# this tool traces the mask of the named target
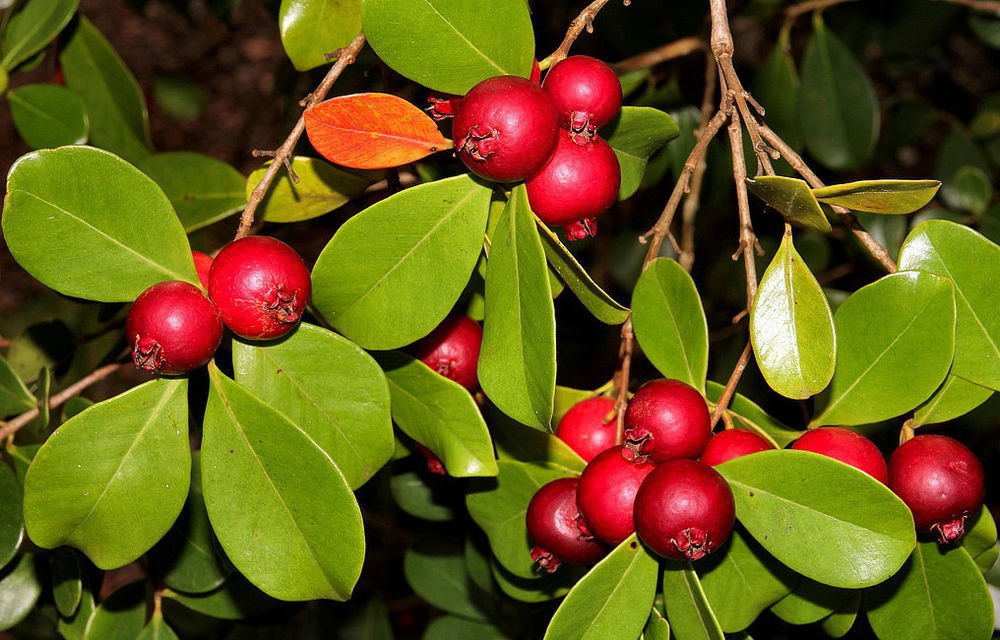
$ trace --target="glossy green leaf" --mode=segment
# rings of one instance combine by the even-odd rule
[[[708,336],[707,323],[698,292],[690,275],[673,260],[661,258],[654,260],[642,274],[634,290],[632,303],[633,315],[632,320],[636,338],[652,364],[666,377],[681,380],[700,390],[705,390],[708,356]]]
[[[437,91],[462,95],[483,79],[500,75],[530,76],[534,53],[534,37],[527,3],[522,0],[495,0],[479,5],[472,12],[464,0],[363,0],[363,29],[368,41],[380,59],[401,75]]]
[[[989,509],[984,506],[971,518],[966,523],[966,534],[961,538],[959,543],[969,554],[974,559],[978,559],[981,555],[989,552],[996,548],[998,540],[998,535],[996,523]]]
[[[32,553],[23,553],[15,561],[0,571],[0,631],[6,631],[24,619],[36,605],[42,592],[42,585],[38,575],[36,555]]]
[[[83,568],[77,551],[67,547],[61,547],[54,550],[49,556],[51,567],[52,593],[55,605],[61,616],[66,618],[71,617],[75,614],[80,606],[84,595],[83,582]]]
[[[756,72],[753,83],[753,94],[759,103],[766,106],[766,121],[769,127],[779,134],[790,146],[796,149],[801,148],[803,136],[798,117],[799,90],[800,82],[792,54],[787,32],[782,30],[777,41]]]
[[[72,616],[60,617],[57,628],[60,635],[66,640],[83,640],[86,629],[96,609],[96,605],[91,587],[91,581],[86,572],[82,572],[80,576],[81,595],[78,607]]]
[[[282,0],[279,11],[279,20],[281,39],[284,49],[298,71],[305,71],[329,63],[324,54],[333,53],[349,44],[361,30],[361,0]]]
[[[313,272],[313,304],[338,331],[367,349],[392,349],[408,344],[426,335],[444,319],[465,287],[480,253],[492,190],[464,175],[410,187],[370,207],[345,222],[317,259]]]
[[[181,510],[189,487],[191,461],[187,428],[187,382],[186,378],[154,380],[93,406],[60,426],[36,454],[25,479],[24,515],[27,532],[34,543],[47,549],[66,544],[81,550],[101,569],[114,569],[136,560],[167,532]]]
[[[997,293],[996,285],[1000,278],[1000,247],[966,226],[942,220],[933,220],[918,225],[907,238],[900,252],[900,269],[911,269],[930,273],[950,279],[955,289],[957,308],[957,320],[955,332],[955,358],[951,373],[974,383],[1000,391],[1000,314],[996,313]]]
[[[184,228],[188,233],[230,216],[243,208],[246,203],[244,195],[244,179],[241,174],[228,164],[199,153],[189,152],[171,152],[152,155],[137,163],[138,167],[158,184],[168,198]]]
[[[254,344],[236,341],[233,347],[234,368],[237,380],[292,421],[332,458],[353,488],[358,488],[388,462],[395,447],[389,408],[389,389],[384,374],[374,359],[350,341],[325,329],[309,324],[302,324],[282,341]]]
[[[492,566],[494,580],[504,594],[520,602],[529,603],[543,603],[564,597],[570,589],[586,572],[585,568],[568,565],[561,566],[559,570],[552,574],[543,574],[532,579],[518,577],[504,569],[500,564],[494,562]]]
[[[12,118],[20,136],[30,147],[37,149],[84,143],[88,137],[89,123],[82,101],[76,94],[68,89],[54,84],[33,84],[22,86],[7,93]]]
[[[139,637],[145,624],[147,599],[146,586],[145,582],[138,582],[123,587],[114,592],[98,606],[87,626],[84,640],[133,640]]]
[[[629,310],[617,302],[598,285],[554,233],[537,217],[535,219],[547,261],[560,278],[595,318],[606,324],[615,325],[623,323],[628,317]]]
[[[776,448],[782,448],[795,440],[802,434],[801,430],[790,428],[784,425],[768,414],[756,404],[737,392],[731,399],[726,413],[733,419],[737,426],[756,432],[772,442]],[[709,380],[707,387],[707,397],[710,403],[716,403],[724,390],[724,385]]]
[[[29,410],[35,406],[36,401],[34,396],[16,374],[6,359],[0,356],[0,417],[4,417]]]
[[[724,634],[711,605],[704,591],[698,576],[694,571],[690,562],[679,562],[669,561],[664,564],[662,575],[662,589],[667,619],[670,623],[672,635],[681,640],[724,640]]]
[[[417,539],[411,548],[407,550],[403,560],[403,570],[406,581],[416,594],[432,605],[446,612],[473,619],[484,620],[485,616],[476,603],[478,587],[473,584],[465,568],[465,560],[462,545],[434,533]]]
[[[618,199],[623,200],[634,194],[641,184],[647,163],[651,155],[660,149],[668,142],[678,137],[680,132],[678,125],[669,114],[650,107],[624,106],[617,117],[600,130],[602,135],[614,151],[621,169],[621,183],[619,189]]]
[[[734,459],[717,467],[733,489],[738,519],[755,539],[780,562],[807,577],[832,586],[858,588],[877,584],[895,573],[913,549],[915,534],[910,511],[889,489],[863,472],[833,459],[809,452],[792,450],[775,450]],[[823,540],[822,544],[803,544],[804,540]]]
[[[390,480],[389,488],[396,503],[404,512],[421,519],[438,522],[445,522],[455,519],[455,510],[444,490],[447,479],[437,477],[433,474],[394,470]]]
[[[4,463],[0,461],[0,504],[5,505],[0,514],[0,569],[7,565],[14,556],[23,538],[24,530],[22,507],[23,495],[21,486],[13,470]]]
[[[187,501],[175,524],[150,555],[150,563],[168,587],[188,593],[203,593],[217,589],[231,572],[231,566],[215,551],[218,544],[209,521],[202,492],[201,453],[197,451],[192,453],[191,486]]]
[[[187,238],[166,197],[153,181],[121,159],[105,151],[89,147],[62,147],[57,149],[36,151],[21,157],[10,171],[2,221],[5,240],[15,259],[33,276],[49,287],[67,295],[107,302],[133,301],[148,286],[164,280],[181,280],[198,283]]]
[[[751,192],[777,211],[789,222],[794,222],[827,234],[832,228],[816,198],[806,182],[798,178],[762,175],[745,181]]]
[[[162,615],[155,615],[143,629],[137,640],[178,640],[178,636],[165,622]]]
[[[146,104],[142,91],[130,71],[105,38],[89,20],[82,16],[74,34],[60,54],[60,66],[63,71],[67,88],[79,95],[87,111],[90,127],[90,141],[96,146],[112,152],[133,163],[147,156],[151,151]]]
[[[649,618],[643,630],[641,640],[670,640],[670,626],[668,621],[655,606],[651,610]]]
[[[443,463],[449,475],[456,477],[493,476],[497,471],[490,434],[473,398],[462,386],[440,375],[419,361],[401,353],[388,353],[379,355],[379,361],[384,370],[389,383],[392,418],[403,432],[432,451]]]
[[[647,620],[656,592],[658,564],[633,534],[591,569],[570,591],[553,616],[544,636],[545,640],[598,640],[633,640],[639,636]]]
[[[320,159],[297,156],[291,160],[293,170],[299,181],[294,183],[287,171],[280,172],[261,203],[257,213],[261,218],[270,222],[285,223],[304,221],[326,214],[340,207],[363,192],[370,182],[365,178],[339,169]],[[246,181],[246,198],[250,196],[271,164],[267,163],[250,175]]]
[[[275,608],[279,602],[265,594],[238,573],[233,573],[226,580],[221,587],[209,593],[196,595],[179,593],[168,590],[164,592],[164,597],[179,603],[191,610],[220,620],[239,620],[257,615]]]
[[[80,0],[45,0],[41,2],[35,1],[24,3],[13,14],[3,16],[7,21],[0,50],[0,66],[11,71],[20,64],[33,56],[49,44],[70,21],[77,9]]]
[[[786,227],[781,245],[760,281],[750,314],[750,335],[757,364],[769,386],[783,396],[795,399],[806,399],[822,391],[829,383],[834,373],[836,340],[831,310],[820,285],[794,247],[790,228]]]
[[[483,622],[450,615],[446,615],[435,619],[426,628],[421,640],[454,640],[458,638],[474,638],[478,640],[503,640],[511,637],[488,622]]]
[[[347,482],[335,463],[309,435],[252,393],[210,366],[211,388],[205,414],[202,453],[203,490],[205,503],[215,534],[233,565],[260,589],[274,597],[287,600],[330,599],[347,600],[360,574],[365,548],[364,532],[359,506]]]
[[[512,190],[510,198],[493,234],[486,276],[484,332],[477,373],[483,391],[504,413],[524,424],[549,431],[553,407],[556,371],[555,317],[545,257],[523,184]]]
[[[811,190],[816,199],[827,204],[840,206],[857,211],[887,214],[906,214],[916,211],[930,202],[941,186],[941,182],[937,180],[867,180],[833,185]]]
[[[931,396],[947,375],[954,353],[955,327],[954,318],[955,300],[954,289],[947,279],[923,272],[901,272],[887,276],[857,291],[839,307],[834,317],[837,340],[837,365],[824,408],[812,421],[812,425],[853,425],[875,422],[897,416],[914,408]]]
[[[543,432],[521,424],[494,410],[487,409],[487,421],[491,426],[498,459],[525,462],[534,462],[551,463],[576,472],[581,472],[587,463],[562,440],[551,433]]]
[[[831,638],[840,638],[846,635],[854,625],[857,619],[860,607],[861,599],[861,592],[854,592],[852,596],[840,607],[829,616],[822,621],[821,626],[824,632]]]
[[[572,472],[559,466],[501,460],[498,464],[499,471],[495,479],[477,481],[467,494],[466,503],[471,517],[487,535],[494,555],[502,567],[517,577],[531,579],[539,576],[531,559],[525,521],[527,507],[533,495],[544,485],[559,478],[572,476]]]
[[[868,620],[878,637],[898,640],[989,639],[993,631],[993,604],[985,582],[978,568],[963,547],[940,547],[937,542],[921,542],[915,549],[909,563],[891,580],[870,591],[865,598]]]
[[[796,575],[777,561],[738,526],[733,531],[727,545],[698,563],[697,567],[704,596],[714,612],[720,628],[724,631],[732,633],[745,629],[767,608],[788,594],[795,583]]]
[[[931,398],[917,408],[909,424],[914,428],[929,424],[935,424],[949,421],[965,414],[982,404],[994,394],[993,390],[967,381],[954,375],[948,375],[943,384],[938,389]]]
[[[960,210],[969,212],[978,217],[984,213],[991,202],[994,191],[989,174],[978,167],[970,166],[962,166],[955,172],[949,189],[944,192],[946,203]]]
[[[825,166],[836,171],[856,168],[866,163],[874,151],[879,132],[879,104],[871,81],[849,48],[828,30],[817,12],[814,22],[814,32],[807,47],[802,63],[799,103],[799,118],[809,153]]]
[[[829,616],[850,600],[855,591],[826,585],[803,577],[791,593],[771,607],[771,611],[782,620],[791,624],[800,625],[810,624],[821,620]]]

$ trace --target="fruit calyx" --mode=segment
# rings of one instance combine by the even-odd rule
[[[486,128],[479,125],[473,125],[469,130],[459,150],[464,152],[472,159],[483,163],[496,154],[499,143],[500,132],[494,128]]]
[[[692,527],[683,530],[678,537],[672,537],[669,542],[676,548],[677,552],[681,554],[686,558],[690,560],[698,560],[714,550],[717,545],[714,544],[709,533],[705,530],[701,528]]]
[[[930,527],[930,532],[936,534],[940,544],[947,544],[960,539],[965,535],[966,531],[965,526],[968,516],[966,513],[954,519],[944,522],[936,523]]]
[[[298,306],[295,292],[287,293],[279,286],[274,289],[265,295],[266,300],[261,304],[276,322],[287,324],[296,324],[301,318],[301,314],[298,310]]]
[[[157,372],[162,368],[164,361],[162,354],[162,347],[155,339],[147,337],[143,337],[137,334],[134,341],[133,348],[133,362],[136,367],[152,372]]]

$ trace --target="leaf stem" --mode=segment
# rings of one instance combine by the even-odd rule
[[[254,221],[255,213],[277,175],[283,167],[290,167],[290,161],[296,145],[305,129],[305,122],[303,113],[284,142],[274,152],[260,153],[273,158],[266,172],[252,191],[242,215],[235,239],[243,238],[250,234]],[[337,60],[314,91],[301,102],[304,111],[320,102],[326,97],[332,86],[348,66],[353,63],[365,42],[364,34],[360,34],[347,46],[336,53]]]

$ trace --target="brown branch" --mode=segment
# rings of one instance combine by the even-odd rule
[[[743,258],[746,284],[746,311],[751,309],[757,290],[757,280],[755,260],[755,252],[759,246],[757,239],[753,231],[749,205],[749,199],[746,183],[746,168],[743,147],[742,128],[739,118],[732,117],[728,129],[732,158],[732,170],[737,195],[740,224],[739,249],[734,256],[734,260],[740,252]]]
[[[121,363],[115,363],[106,365],[95,370],[85,377],[58,393],[50,397],[48,404],[50,409],[54,409],[74,397],[78,395],[91,386],[105,379],[125,365]],[[0,441],[5,440],[27,425],[41,413],[37,407],[18,416],[4,424],[0,429]]]
[[[577,17],[572,20],[563,40],[554,52],[539,63],[539,67],[543,70],[552,66],[568,56],[569,50],[585,29],[589,33],[593,31],[593,19],[610,0],[593,0]],[[629,5],[629,0],[624,0],[625,5]]]
[[[611,65],[613,70],[619,75],[638,70],[648,68],[667,61],[685,56],[698,51],[703,51],[707,49],[706,44],[701,38],[693,37],[687,37],[666,44]]]
[[[889,273],[897,272],[897,266],[884,247],[861,226],[856,217],[850,210],[837,206],[830,207],[840,216],[842,220],[872,257]],[[801,175],[812,188],[819,188],[826,186],[794,150],[778,136],[775,132],[765,125],[760,125],[761,133],[767,140],[785,159],[794,170]]]
[[[734,394],[739,381],[749,361],[752,351],[752,343],[748,341],[721,395],[717,401],[713,414],[711,424],[713,431],[721,416],[725,413]]]
[[[273,153],[259,154],[274,156],[264,175],[251,193],[246,207],[243,212],[235,238],[239,239],[249,235],[254,222],[255,213],[277,175],[289,162],[294,152],[295,147],[305,129],[304,115],[302,114],[287,138]],[[314,91],[303,101],[304,111],[322,101],[326,96],[335,82],[349,65],[353,63],[365,42],[364,34],[359,34],[348,46],[338,51],[336,55],[338,59]]]
[[[943,1],[964,6],[986,12],[990,12],[1000,14],[1000,1],[994,0],[943,0]]]
[[[807,0],[807,1],[792,5],[785,10],[785,18],[786,22],[791,21],[804,14],[814,11],[822,10],[828,7],[842,3],[856,1],[854,0]]]
[[[634,335],[631,315],[623,323],[621,331],[621,340],[619,350],[619,368],[615,375],[615,401],[616,423],[616,443],[624,443],[624,416],[628,398],[630,372],[634,349]]]

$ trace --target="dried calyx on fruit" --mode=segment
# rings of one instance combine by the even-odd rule
[[[561,125],[568,129],[572,139],[580,144],[586,144],[595,134],[597,129],[607,124],[619,113],[623,97],[621,85],[614,71],[604,62],[588,56],[579,55],[565,58],[553,66],[547,74],[542,86],[552,97],[558,111]]]
[[[884,484],[887,482],[887,466],[883,455],[871,440],[856,432],[842,427],[821,427],[807,431],[791,445],[791,449],[814,452],[833,458],[867,473]]]
[[[224,323],[235,335],[252,340],[268,340],[277,338],[291,331],[301,319],[311,293],[311,282],[308,268],[295,250],[279,240],[264,236],[250,236],[230,243],[220,251],[213,262],[209,278],[209,296],[218,308]]]
[[[413,355],[439,374],[458,383],[470,391],[475,391],[478,387],[477,369],[483,334],[482,329],[478,323],[465,315],[456,314],[448,317],[427,336],[416,343],[413,348]]]
[[[616,446],[603,451],[587,464],[582,473],[577,491],[577,504],[588,528],[596,537],[611,545],[617,545],[634,532],[633,506],[636,493],[645,477],[654,470],[654,465],[646,461],[626,460],[624,447]]]
[[[615,401],[611,398],[600,396],[582,400],[571,407],[561,419],[556,430],[556,436],[565,442],[587,463],[601,452],[617,444],[617,426],[614,413]]]
[[[521,181],[538,171],[549,158],[557,142],[558,116],[549,94],[528,79],[512,76],[497,76],[481,81],[465,95],[453,122],[453,133],[457,155],[472,172],[488,180],[502,182]]]
[[[212,357],[222,338],[223,326],[217,307],[193,284],[180,281],[167,281],[152,285],[137,297],[127,316],[125,332],[135,366],[158,374],[173,375],[186,373],[207,363]]]
[[[960,442],[947,436],[935,435],[918,435],[899,446],[891,455],[888,466],[888,485],[911,510],[917,531],[936,535],[939,543],[946,544],[960,539],[966,534],[966,521],[982,507],[985,495],[984,474],[982,465],[974,453]]]
[[[642,483],[635,497],[634,515],[636,532],[645,545],[661,556],[677,560],[697,560],[716,550],[729,538],[735,522],[735,502],[729,485],[719,473],[710,467],[693,460],[680,459],[668,461],[657,466]]]
[[[705,399],[697,390],[681,381],[672,379],[658,379],[646,383],[637,391],[629,402],[624,417],[625,453],[637,459],[649,458],[656,463],[679,458],[696,459],[702,454],[711,436],[711,422]]]
[[[580,566],[590,564],[600,559],[606,552],[605,547],[591,535],[580,514],[577,504],[577,489],[579,482],[577,478],[562,478],[547,483],[536,492],[529,503],[526,513],[526,525],[528,537],[532,545],[531,556],[543,571],[551,573],[563,563]]]

